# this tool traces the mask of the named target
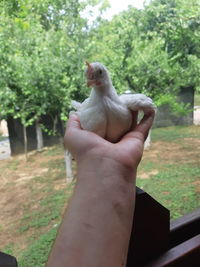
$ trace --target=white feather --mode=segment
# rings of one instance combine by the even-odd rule
[[[94,132],[109,141],[114,142],[118,141],[120,137],[130,130],[132,122],[132,118],[131,111],[142,110],[146,113],[150,110],[155,109],[155,106],[150,98],[142,94],[129,94],[118,96],[115,89],[112,84],[109,74],[106,68],[101,64],[96,62],[91,64],[91,68],[93,69],[93,73],[90,72],[87,78],[90,79],[89,82],[93,83],[93,88],[89,97],[82,104],[76,101],[72,101],[72,105],[76,110],[75,112],[78,116],[80,120],[81,125],[83,129]],[[101,70],[101,73],[98,71]]]
[[[118,97],[120,98],[120,99],[130,110],[135,111],[141,110],[145,113],[146,113],[151,110],[156,110],[156,107],[153,102],[151,98],[146,96],[147,95],[141,94],[124,94]]]

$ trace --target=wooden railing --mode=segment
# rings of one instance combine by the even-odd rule
[[[135,213],[130,242],[127,263],[126,267],[162,267],[166,266],[187,267],[200,267],[200,209],[197,210],[174,221],[170,222],[170,216],[169,211],[150,196],[142,190],[137,188]]]
[[[17,267],[18,265],[17,266],[17,261],[16,261],[15,257],[12,256],[4,253],[0,252],[0,267]]]

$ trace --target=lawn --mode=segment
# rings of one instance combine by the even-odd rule
[[[152,146],[150,150],[145,152],[144,156],[139,168],[138,173],[137,185],[147,192],[162,204],[170,210],[171,219],[175,219],[199,207],[200,207],[200,138],[200,126],[184,127],[171,127],[156,129],[153,130],[152,135]]]
[[[53,241],[54,241],[58,227],[60,223],[62,214],[73,191],[74,183],[66,185],[65,178],[64,158],[62,146],[56,146],[39,153],[30,153],[28,162],[26,163],[23,156],[18,156],[8,160],[4,160],[0,161],[0,192],[1,196],[0,201],[0,206],[1,210],[0,217],[1,245],[0,249],[17,257],[19,263],[19,267],[40,267],[44,266]],[[200,206],[200,130],[200,126],[191,126],[189,127],[171,127],[156,129],[152,129],[152,145],[150,150],[145,151],[142,161],[138,170],[137,181],[137,185],[145,190],[170,210],[172,220],[191,211]],[[74,172],[77,171],[74,164]]]

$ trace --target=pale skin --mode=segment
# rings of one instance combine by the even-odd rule
[[[119,267],[126,266],[126,261],[134,211],[135,201],[135,184],[137,168],[143,154],[144,142],[152,125],[155,113],[151,111],[143,117],[139,124],[136,123],[137,119],[137,112],[133,112],[133,123],[131,131],[121,138],[119,142],[114,144],[107,141],[93,133],[81,129],[79,120],[75,115],[71,116],[68,122],[64,142],[65,146],[71,152],[77,163],[78,172],[77,176],[77,180],[74,192],[64,216],[55,242],[48,260],[47,267]]]

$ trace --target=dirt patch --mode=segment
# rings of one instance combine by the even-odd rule
[[[1,227],[3,234],[1,234],[1,246],[5,247],[7,244],[12,243],[19,242],[19,238],[21,243],[23,244],[21,236],[16,231],[16,227],[22,216],[24,211],[24,201],[28,201],[28,200],[30,196],[30,189],[27,187],[23,186],[19,187],[12,186],[7,190],[5,190],[1,189],[0,192],[1,196],[0,203],[1,210],[0,217]]]
[[[200,146],[200,138],[183,138],[182,137],[181,142],[169,142],[161,141],[153,142],[150,150],[145,150],[142,161],[149,162],[157,163],[158,165],[158,169],[153,170],[149,170],[149,169],[145,171],[139,168],[138,175],[139,179],[149,179],[155,175],[159,174],[159,166],[161,166],[165,164],[170,164],[191,163],[197,163],[199,160],[199,167],[200,165],[200,150],[198,149]]]
[[[52,190],[58,191],[66,187],[65,177],[65,173],[60,174],[56,165],[58,163],[65,159],[62,150],[55,155],[51,155],[46,152],[40,153],[33,152],[33,153],[29,155],[29,159],[27,163],[23,155],[6,160],[0,161],[0,211],[1,209],[0,218],[1,248],[5,248],[5,246],[12,243],[19,246],[19,251],[23,250],[27,245],[27,241],[30,236],[34,234],[34,228],[22,233],[19,232],[20,222],[26,211],[27,207],[29,207],[28,212],[33,212],[38,209],[40,200],[47,198],[49,193],[46,189],[49,182],[52,186]],[[200,139],[196,138],[184,138],[179,142],[167,142],[161,141],[153,142],[150,150],[144,151],[143,161],[152,162],[157,163],[156,168],[147,170],[140,170],[138,176],[143,179],[150,179],[155,175],[159,174],[159,166],[164,163],[173,164],[184,162],[200,161],[200,153],[198,148],[200,147]],[[200,182],[196,181],[194,185],[195,185],[197,192],[200,192]],[[40,229],[44,232],[54,226],[53,225],[48,225]],[[44,176],[46,177],[46,181],[38,182]],[[163,194],[165,195],[169,194],[169,192],[164,190]],[[49,176],[55,176],[54,180]]]
[[[194,186],[195,184],[196,191],[199,195],[200,192],[200,180],[193,182]]]
[[[167,191],[165,191],[161,193],[164,195],[169,195],[171,193]]]
[[[198,148],[200,147],[200,139],[196,138],[183,138],[180,143],[172,142],[167,142],[161,141],[152,143],[151,150],[147,151],[145,151],[143,158],[143,159],[147,159],[152,161],[156,161],[159,159],[161,163],[162,161],[167,162],[173,164],[176,162],[183,162],[181,161],[187,162],[191,162],[195,161],[199,158],[200,161],[200,152]]]
[[[147,179],[152,178],[150,177],[156,175],[160,172],[157,170],[153,170],[151,171],[147,172],[149,173],[145,172],[140,173],[139,178],[142,179]]]
[[[31,230],[21,234],[19,230],[21,220],[24,215],[25,209],[29,206],[31,212],[38,209],[38,203],[47,196],[46,187],[46,183],[40,183],[36,180],[44,176],[48,177],[49,170],[48,165],[52,160],[62,159],[62,154],[54,156],[49,156],[42,153],[38,157],[38,153],[35,152],[31,154],[30,153],[28,162],[25,161],[24,155],[17,156],[6,160],[0,161],[0,201],[0,224],[1,244],[0,250],[10,244],[19,244],[19,251],[23,250],[27,245],[28,236],[31,236]],[[52,186],[56,191],[66,187],[65,177],[60,177],[60,180],[51,180]]]
[[[38,177],[43,174],[48,172],[49,169],[47,168],[38,168],[40,169],[36,169],[31,172],[31,174],[29,173],[19,173],[19,175],[17,179],[16,178],[15,183],[27,182],[27,180],[30,180]]]

